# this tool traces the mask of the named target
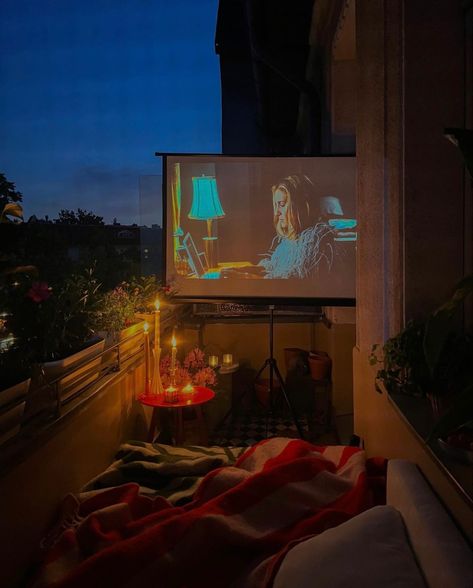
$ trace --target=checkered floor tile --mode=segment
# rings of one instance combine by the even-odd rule
[[[235,419],[230,418],[213,432],[210,441],[212,445],[227,446],[250,446],[259,441],[268,438],[277,436],[295,438],[299,437],[296,425],[290,417],[284,416],[277,416],[269,414],[241,414]],[[299,417],[299,421],[304,433],[304,437],[309,438],[308,422],[306,417]]]

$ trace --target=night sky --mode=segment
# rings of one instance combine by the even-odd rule
[[[221,152],[220,88],[218,59],[213,50],[218,0],[2,0],[0,7],[0,169],[23,194],[26,219],[31,215],[55,217],[60,208],[85,208],[103,216],[108,223],[116,216],[121,223],[160,222],[160,204],[151,213],[139,204],[139,184],[144,188],[146,203],[160,180],[161,166],[154,151],[185,152]]]

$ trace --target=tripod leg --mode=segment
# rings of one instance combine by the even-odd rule
[[[273,364],[274,370],[279,382],[284,399],[291,413],[292,418],[295,425],[297,429],[300,439],[304,440],[305,438],[303,430],[301,425],[297,417],[297,415],[288,397],[284,382],[276,362],[274,359]]]
[[[266,368],[270,363],[270,359],[266,359],[261,367],[257,373],[254,379],[256,382],[260,376]]]

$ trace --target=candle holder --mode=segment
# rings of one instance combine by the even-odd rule
[[[233,355],[228,353],[223,355],[223,366],[227,367],[232,365],[233,363]]]
[[[164,392],[164,387],[162,383],[160,371],[160,364],[161,348],[156,348],[152,350],[153,360],[153,371],[151,387],[151,393],[155,395],[162,395]]]
[[[152,389],[151,384],[152,384],[150,376],[150,360],[149,337],[149,326],[146,321],[143,326],[144,346],[144,351],[145,373],[145,383],[144,394],[149,395]]]
[[[160,302],[158,298],[155,301],[154,324],[154,343],[152,352],[153,366],[151,388],[151,393],[157,395],[162,395],[164,392],[164,388],[161,380],[160,367],[161,348],[160,343]]]
[[[174,403],[178,401],[179,397],[179,389],[172,385],[170,386],[164,390],[164,401],[167,403]]]
[[[170,370],[170,375],[171,387],[176,388],[176,370],[175,368]]]
[[[208,358],[208,364],[210,367],[215,369],[216,368],[219,366],[219,359],[217,355],[210,355]]]
[[[190,398],[194,395],[195,391],[195,390],[194,386],[190,383],[189,382],[186,386],[182,387],[181,392],[182,397],[184,400]]]

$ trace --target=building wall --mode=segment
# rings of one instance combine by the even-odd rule
[[[464,189],[461,155],[443,138],[443,128],[450,126],[465,126],[464,44],[464,16],[461,0],[437,0],[427,3],[392,0],[358,0],[356,9],[358,76],[357,149],[358,173],[358,216],[360,220],[357,265],[357,333],[354,357],[354,396],[355,432],[365,440],[368,454],[407,458],[417,463],[460,523],[471,536],[471,510],[461,498],[454,485],[448,481],[426,451],[424,443],[404,424],[386,398],[377,394],[374,387],[375,370],[369,367],[368,356],[372,345],[384,341],[399,330],[407,319],[424,315],[443,301],[462,275],[466,265],[464,256],[465,240],[463,212],[468,194]]]

